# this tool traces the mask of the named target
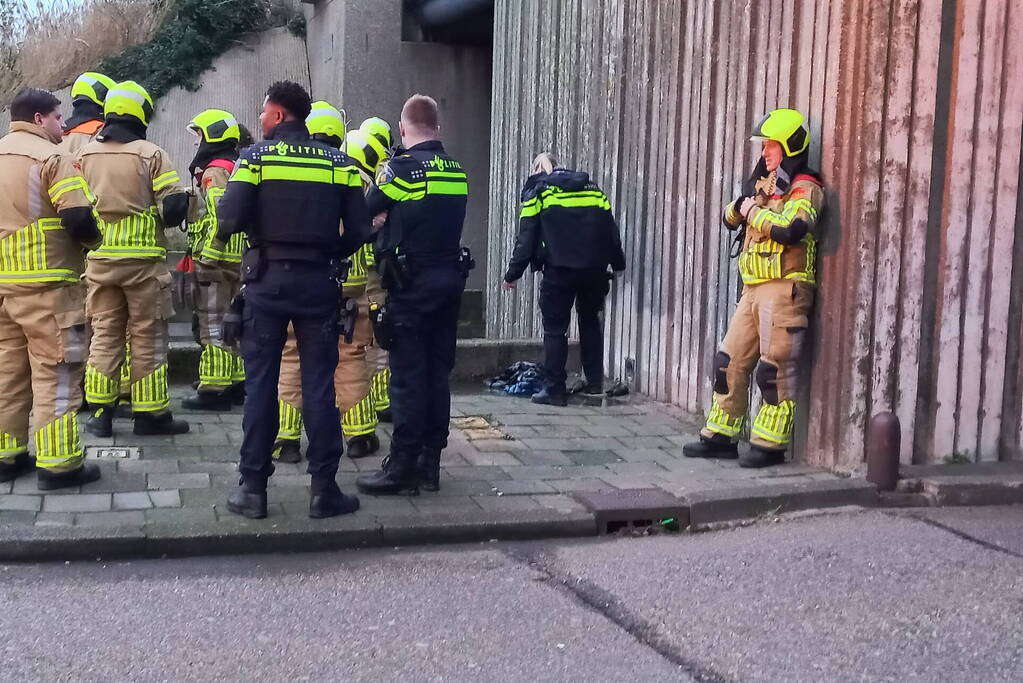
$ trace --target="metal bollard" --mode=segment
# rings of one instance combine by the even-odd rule
[[[891,491],[895,489],[899,476],[901,433],[901,427],[898,417],[889,411],[875,415],[868,426],[867,443],[867,480],[877,486],[879,491]]]

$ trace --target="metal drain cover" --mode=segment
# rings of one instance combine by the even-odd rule
[[[139,460],[142,450],[138,447],[95,446],[90,446],[86,448],[86,458],[96,460],[108,460],[112,461],[125,460]]]
[[[660,489],[654,488],[640,489],[604,490],[593,492],[587,491],[575,492],[574,497],[590,511],[594,513],[599,533],[603,534],[615,532],[622,529],[656,525],[667,520],[672,520],[680,529],[689,525],[689,509],[685,502]]]

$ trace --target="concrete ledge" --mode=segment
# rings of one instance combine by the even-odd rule
[[[846,479],[833,481],[813,481],[779,485],[743,487],[685,494],[684,498],[689,507],[691,525],[697,528],[706,524],[750,518],[773,512],[783,512],[854,505],[859,506],[875,506],[878,500],[877,490],[871,483],[859,479]]]
[[[927,478],[922,479],[920,483],[923,494],[931,498],[936,505],[958,506],[1023,504],[1023,478],[1009,479],[999,475],[959,475]]]
[[[476,380],[496,375],[512,363],[518,361],[540,362],[543,356],[543,344],[541,340],[524,339],[514,340],[462,339],[458,341],[455,369],[452,374],[452,382]],[[174,341],[170,345],[170,376],[172,383],[191,383],[197,379],[197,369],[201,347],[190,341]],[[570,346],[569,368],[578,367],[578,344],[573,342]]]
[[[25,562],[202,556],[209,555],[314,552],[387,546],[541,539],[594,536],[598,528],[593,515],[588,513],[548,510],[528,510],[517,512],[495,513],[478,512],[426,514],[380,518],[372,516],[351,516],[313,522],[299,519],[275,521],[272,517],[261,521],[240,519],[227,522],[196,524],[148,524],[143,528],[26,527],[7,525],[0,527],[0,562]]]

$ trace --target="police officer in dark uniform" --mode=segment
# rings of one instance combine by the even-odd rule
[[[460,245],[468,192],[467,177],[460,164],[446,153],[440,139],[438,104],[430,97],[415,94],[404,105],[399,124],[404,149],[382,168],[366,199],[371,216],[388,215],[377,241],[377,263],[388,296],[382,320],[377,321],[378,342],[390,351],[391,378],[389,386],[394,423],[390,454],[384,461],[381,471],[357,478],[358,490],[370,494],[416,494],[420,485],[427,490],[438,490],[441,451],[447,446],[450,405],[449,375],[454,366],[460,301],[472,259]]]
[[[355,252],[371,235],[359,172],[344,153],[310,137],[304,122],[311,110],[311,98],[299,84],[279,81],[269,88],[260,120],[265,140],[242,151],[237,167],[219,204],[219,230],[213,244],[222,246],[233,233],[246,232],[251,243],[243,261],[241,348],[247,372],[248,398],[245,405],[239,488],[229,496],[228,509],[250,518],[267,517],[266,483],[274,470],[271,453],[278,428],[277,392],[281,355],[290,322],[295,328],[301,361],[304,412],[309,440],[308,471],[311,475],[310,517],[321,518],[354,512],[360,506],[357,498],[342,494],[335,481],[342,449],[341,422],[335,399],[333,379],[338,360],[340,283],[343,278],[343,259]]]
[[[545,387],[531,398],[534,403],[561,406],[567,405],[566,387],[567,337],[573,303],[578,315],[581,357],[586,383],[582,393],[589,395],[603,394],[603,322],[601,316],[609,289],[608,267],[619,273],[626,266],[618,228],[607,197],[586,173],[557,167],[557,160],[548,152],[537,156],[523,190],[519,235],[503,282],[506,289],[513,288],[528,266],[543,272],[539,301],[543,318],[546,380]]]

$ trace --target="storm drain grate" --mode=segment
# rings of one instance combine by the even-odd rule
[[[685,502],[660,489],[650,488],[646,489],[636,489],[589,491],[576,492],[574,497],[595,516],[599,534],[608,534],[635,529],[658,527],[677,529],[685,528],[689,523],[689,509]]]
[[[94,460],[106,460],[110,461],[129,460],[139,460],[142,450],[138,447],[91,446],[86,448],[86,458]]]

